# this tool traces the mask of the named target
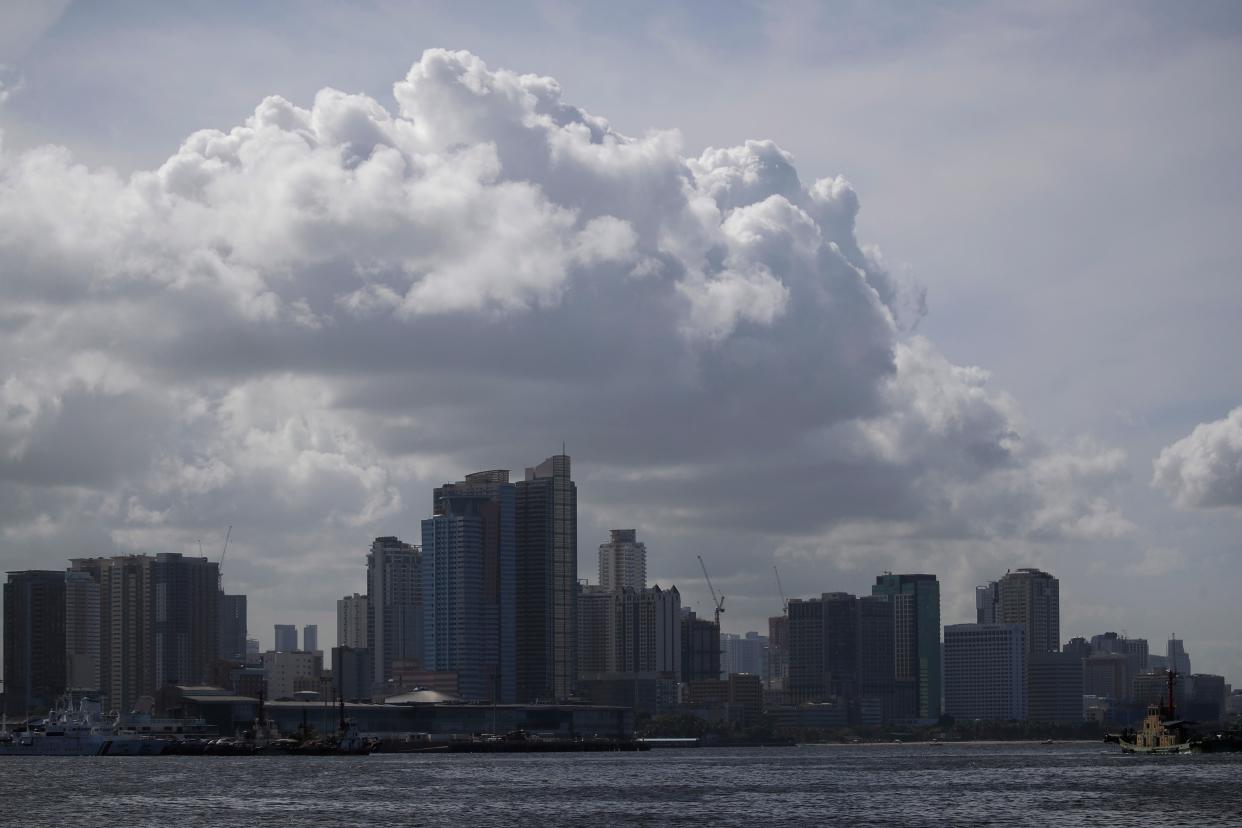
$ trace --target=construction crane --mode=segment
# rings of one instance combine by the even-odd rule
[[[715,623],[718,628],[720,627],[720,616],[724,611],[724,604],[725,596],[721,595],[718,597],[715,591],[706,568],[705,564],[701,555],[697,556],[712,596],[715,607],[714,612]]]
[[[778,568],[774,564],[773,568],[775,575],[779,593],[782,600],[782,608],[784,613],[787,614],[789,603],[787,598],[784,592],[780,577]]]
[[[222,583],[222,572],[223,564],[227,551],[231,534],[232,525],[229,525],[227,530],[222,553],[218,565],[218,577]]]

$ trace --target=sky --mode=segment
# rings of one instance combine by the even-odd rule
[[[1171,633],[1184,640],[1194,668],[1242,684],[1242,393],[1239,261],[1242,255],[1242,13],[1235,3],[634,3],[379,3],[58,4],[0,0],[0,566],[60,569],[70,557],[167,551],[217,556],[232,525],[223,585],[249,596],[251,634],[269,647],[274,623],[319,624],[321,647],[335,640],[335,599],[365,588],[365,553],[376,535],[418,540],[433,486],[485,467],[521,470],[568,446],[579,491],[579,577],[596,581],[596,549],[611,528],[635,528],[647,547],[649,580],[680,589],[685,605],[711,612],[697,554],[726,598],[725,632],[763,631],[781,606],[774,566],[790,596],[867,591],[881,571],[937,573],[945,624],[973,621],[973,587],[1019,567],[1039,566],[1061,579],[1062,639],[1114,631],[1149,639],[1156,653]]]

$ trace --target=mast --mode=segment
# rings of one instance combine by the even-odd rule
[[[1175,669],[1169,668],[1167,675],[1167,699],[1169,720],[1174,720],[1176,717],[1175,712],[1174,689],[1177,673]]]

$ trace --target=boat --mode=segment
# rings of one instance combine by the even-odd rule
[[[282,737],[273,722],[266,718],[263,695],[260,693],[257,717],[253,729],[241,740],[219,740],[206,746],[204,752],[209,755],[276,756],[362,756],[374,752],[379,743],[376,739],[362,736],[356,722],[346,718],[344,699],[340,700],[339,726],[335,733],[316,736],[304,717],[302,725],[293,737]]]
[[[1178,675],[1175,670],[1169,670],[1167,681],[1167,703],[1156,702],[1150,705],[1138,732],[1130,731],[1121,735],[1118,742],[1123,752],[1148,755],[1189,753],[1192,749],[1190,722],[1176,719],[1174,689]]]
[[[1242,730],[1228,730],[1191,740],[1191,748],[1194,753],[1201,753],[1242,752]]]
[[[51,710],[45,718],[26,722],[18,729],[0,732],[0,756],[88,756],[107,755],[111,756],[160,755],[168,745],[168,740],[128,732],[118,729],[115,721],[107,721],[103,718],[100,703],[83,697],[75,703],[64,700]]]

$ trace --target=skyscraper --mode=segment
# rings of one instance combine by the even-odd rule
[[[896,682],[912,682],[917,689],[916,710],[897,710],[898,717],[910,715],[927,720],[939,719],[942,682],[940,635],[940,597],[938,580],[934,574],[896,574],[886,573],[877,577],[871,594],[887,596],[893,603],[894,614]]]
[[[900,712],[895,705],[896,684],[895,655],[895,606],[890,596],[863,596],[858,599],[858,695],[864,711],[874,711],[874,716],[863,717],[866,723],[875,724],[897,718]]]
[[[999,603],[999,586],[997,582],[993,581],[976,587],[976,624],[992,624],[997,622]]]
[[[337,638],[338,646],[354,649],[368,649],[367,635],[368,601],[367,596],[355,593],[351,596],[346,596],[337,600]]]
[[[730,674],[751,674],[765,680],[768,672],[767,663],[769,641],[767,636],[761,635],[756,631],[749,631],[745,635],[729,634],[722,634],[722,678],[726,678]]]
[[[392,675],[394,660],[410,660],[422,665],[422,618],[420,568],[421,562],[418,548],[400,541],[396,536],[376,537],[367,558],[368,608],[368,648],[372,653],[375,683],[382,686]]]
[[[646,588],[646,545],[636,540],[636,529],[615,529],[610,531],[610,541],[599,546],[599,585],[607,590],[629,588],[639,590]]]
[[[1035,653],[1028,656],[1028,718],[1032,721],[1055,722],[1079,722],[1083,721],[1084,660],[1073,652]]]
[[[998,582],[999,600],[999,623],[1010,624],[1023,624],[1026,628],[1025,640],[1028,653],[1059,651],[1060,643],[1059,610],[1059,584],[1057,579],[1049,574],[1035,568],[1023,568],[1006,573]]]
[[[612,590],[596,585],[583,585],[577,600],[578,623],[577,627],[578,653],[578,666],[581,676],[593,677],[611,672],[613,661],[613,638],[614,634]]]
[[[155,617],[155,559],[145,555],[126,555],[109,558],[71,559],[71,571],[86,573],[99,585],[100,689],[105,695],[107,709],[126,711],[140,695],[153,693],[156,688],[154,633]]]
[[[145,555],[127,555],[110,558],[72,559],[69,571],[86,574],[99,585],[99,684],[111,709],[127,710],[139,696],[154,694],[163,683],[207,684],[220,646],[219,612],[220,608],[218,563],[204,558],[188,558],[176,553],[160,553],[153,557]]]
[[[243,663],[246,659],[247,615],[247,597],[243,595],[230,595],[220,592],[220,638],[219,657],[224,660],[236,663]]]
[[[789,701],[796,703],[825,701],[830,695],[825,664],[826,649],[824,601],[818,598],[806,599],[795,598],[789,600],[787,616],[788,620],[788,677],[786,685]]]
[[[525,479],[516,484],[516,548],[517,612],[516,617],[517,689],[518,701],[529,702],[538,699],[565,699],[572,695],[576,674],[577,516],[576,487],[572,480],[570,457],[563,454],[553,456],[537,466],[526,468]]]
[[[768,690],[785,692],[787,686],[789,651],[789,617],[787,613],[780,616],[769,617],[768,656],[767,663],[768,673],[765,679]]]
[[[7,715],[24,715],[49,708],[66,689],[65,605],[66,577],[63,571],[10,571],[3,589],[5,709]]]
[[[510,483],[508,470],[493,469],[469,474],[462,481],[445,484],[435,489],[433,495],[433,516],[447,515],[452,498],[471,497],[478,499],[477,516],[481,533],[482,575],[481,610],[484,629],[482,640],[482,658],[487,674],[488,697],[506,703],[517,701],[517,665],[516,660],[517,598],[516,487]]]
[[[100,602],[99,585],[88,573],[69,571],[64,574],[66,590],[65,609],[65,643],[67,663],[67,689],[87,691],[97,693],[101,690],[100,675]]]
[[[658,674],[674,681],[682,669],[681,658],[682,641],[680,596],[675,586],[665,590],[657,585],[648,589],[635,590],[630,588],[611,590],[598,586],[583,586],[578,599],[579,622],[578,626],[580,675],[596,677],[602,674]]]
[[[945,712],[958,719],[1023,720],[1027,719],[1027,695],[1025,626],[1021,624],[960,624],[945,626],[944,633]]]
[[[317,636],[318,630],[317,624],[310,624],[303,627],[303,650],[309,652],[315,652],[319,651],[318,638]]]
[[[153,581],[154,685],[146,692],[153,692],[165,683],[208,684],[219,652],[219,564],[204,557],[186,557],[178,553],[158,553],[152,565]]]
[[[713,621],[699,619],[694,611],[687,608],[682,608],[680,621],[681,655],[680,681],[685,682],[708,680],[719,680],[721,647],[719,626]]]
[[[294,652],[299,650],[298,643],[298,635],[296,625],[290,624],[276,624],[274,627],[274,646],[273,651],[278,652]]]
[[[468,701],[492,698],[496,692],[493,681],[498,675],[495,640],[494,606],[484,606],[484,532],[480,509],[488,503],[487,497],[465,494],[446,495],[437,505],[443,513],[422,521],[421,573],[423,621],[423,665],[426,670],[456,673],[459,694]]]
[[[1171,636],[1167,643],[1166,652],[1167,665],[1169,669],[1173,670],[1183,676],[1191,676],[1191,665],[1190,658],[1185,649],[1183,641]]]

